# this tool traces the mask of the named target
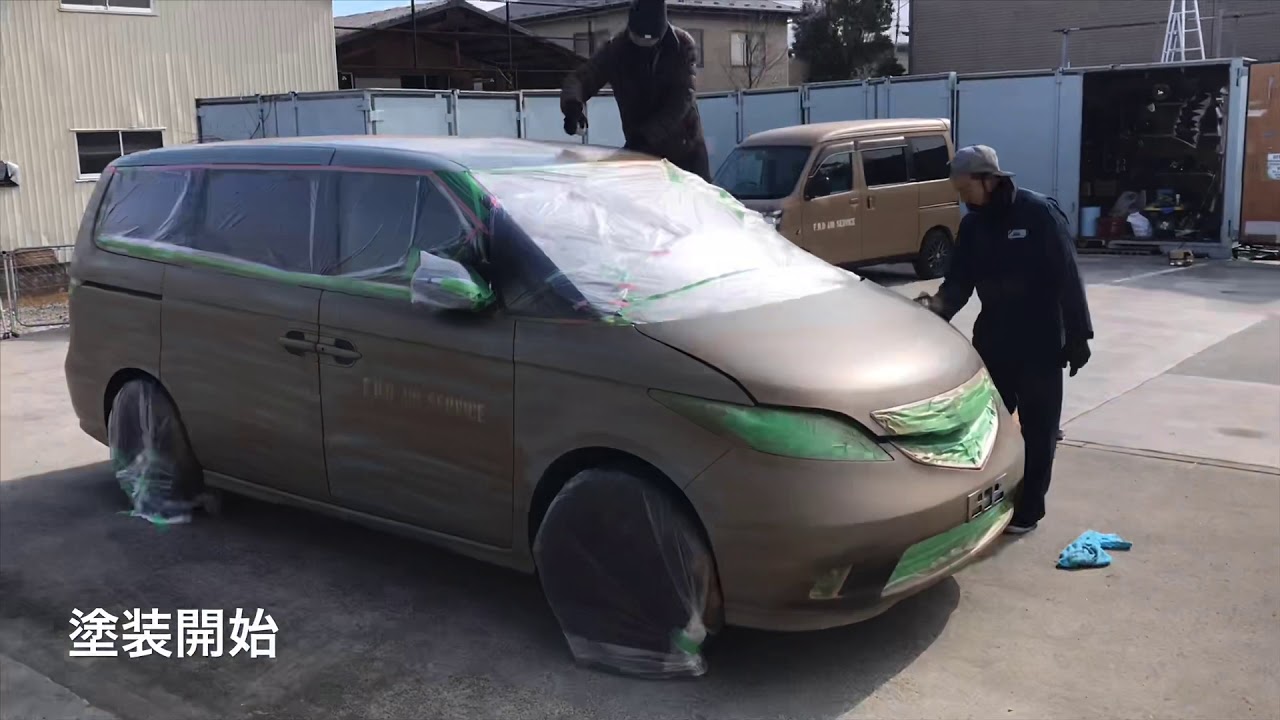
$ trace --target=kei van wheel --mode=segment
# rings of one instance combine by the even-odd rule
[[[113,399],[107,423],[112,469],[132,508],[132,514],[160,524],[188,522],[203,490],[203,473],[191,449],[185,429],[173,403],[156,382],[137,378],[125,383]]]
[[[543,589],[573,655],[578,663],[628,675],[654,678],[697,677],[707,670],[700,648],[709,634],[720,626],[719,591],[713,558],[697,523],[686,509],[655,483],[624,469],[600,468],[584,471],[570,480],[551,503],[534,539],[534,556]]]
[[[934,228],[927,233],[923,239],[920,252],[913,264],[915,272],[920,279],[924,280],[933,279],[945,276],[950,266],[953,248],[952,240],[947,232],[939,228]]]

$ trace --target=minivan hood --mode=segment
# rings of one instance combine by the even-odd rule
[[[700,359],[734,378],[761,404],[828,410],[855,419],[879,435],[884,434],[871,417],[872,412],[927,399],[960,386],[982,369],[982,361],[962,334],[920,305],[869,281],[859,281],[834,291],[735,312],[636,326],[646,335]]]

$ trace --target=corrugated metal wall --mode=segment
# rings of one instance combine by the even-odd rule
[[[79,181],[74,130],[162,128],[166,146],[196,141],[195,98],[337,88],[331,0],[154,0],[153,15],[63,11],[56,0],[0,0],[0,156],[21,166],[20,188],[0,188],[0,248],[71,243],[93,184]]]

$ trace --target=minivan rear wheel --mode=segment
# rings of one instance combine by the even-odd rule
[[[915,272],[920,279],[925,280],[943,277],[949,269],[953,250],[952,240],[947,232],[940,228],[934,228],[927,232],[923,239],[919,255],[913,264]]]
[[[117,480],[129,499],[133,514],[159,524],[189,522],[203,487],[203,474],[190,447],[185,429],[172,401],[156,382],[145,379],[134,379],[124,384],[113,399],[107,425],[112,468]]]
[[[656,483],[624,468],[597,468],[581,472],[569,481],[551,503],[535,536],[534,555],[543,590],[578,663],[628,675],[654,678],[697,677],[707,670],[700,648],[711,630],[719,628],[718,588],[713,558],[698,525],[686,508]]]

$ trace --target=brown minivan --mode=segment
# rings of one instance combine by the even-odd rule
[[[85,431],[109,446],[115,474],[137,515],[161,523],[190,521],[202,498],[217,488],[308,508],[435,542],[454,551],[537,574],[576,658],[654,677],[703,672],[700,642],[723,623],[771,629],[817,629],[866,619],[957,570],[1005,527],[1023,469],[1022,440],[967,339],[923,307],[799,249],[725,192],[662,161],[607,149],[512,140],[361,136],[281,139],[182,146],[125,155],[107,168],[88,205],[71,270],[71,340],[65,368],[73,406]]]
[[[945,275],[961,215],[958,198],[948,181],[948,166],[953,154],[949,120],[885,119],[797,125],[752,134],[734,150],[716,172],[715,183],[776,224],[782,235],[829,263],[846,266],[902,261],[911,261],[918,276],[927,280]]]

